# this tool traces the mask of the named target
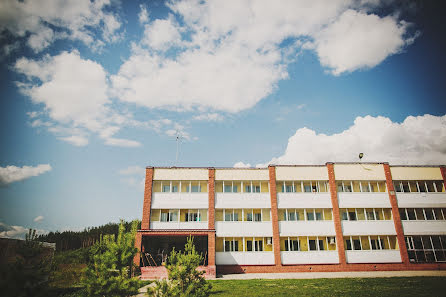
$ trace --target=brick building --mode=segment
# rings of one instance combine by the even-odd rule
[[[166,277],[166,270],[162,264],[173,247],[182,249],[189,235],[193,236],[196,247],[204,256],[203,268],[209,278],[222,273],[337,271],[400,270],[446,269],[446,194],[445,190],[446,168],[442,166],[391,166],[387,163],[329,163],[318,166],[270,166],[266,168],[245,169],[237,168],[186,168],[146,167],[146,173],[142,224],[135,241],[136,247],[142,251],[135,259],[135,263],[141,266],[142,278]]]

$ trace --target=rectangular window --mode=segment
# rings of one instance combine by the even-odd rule
[[[377,239],[371,239],[370,241],[372,250],[379,250],[380,248],[380,247],[379,243]]]
[[[293,252],[294,251],[299,251],[299,241],[297,240],[292,240],[291,242]]]
[[[293,210],[292,212],[288,212],[288,220],[290,221],[294,221],[296,220],[296,216],[295,216],[296,214]]]
[[[356,213],[354,212],[348,212],[349,220],[351,221],[355,221],[357,220]]]
[[[352,250],[352,247],[350,239],[346,239],[345,241],[346,245],[346,249],[348,250]]]
[[[314,214],[311,210],[311,212],[307,212],[307,219],[308,221],[312,221],[316,218],[314,218]]]
[[[347,211],[343,211],[342,214],[342,220],[348,220],[348,212]]]
[[[259,222],[263,221],[262,220],[261,215],[261,213],[255,213],[254,216],[254,221]]]
[[[247,221],[253,221],[253,217],[252,213],[247,213]]]
[[[163,222],[167,222],[168,220],[168,213],[161,213],[161,216],[160,221]]]
[[[249,240],[246,242],[247,246],[247,251],[253,251],[253,247],[252,242],[253,241]]]
[[[258,240],[256,241],[255,242],[255,251],[263,251],[263,240]]]
[[[322,214],[323,213],[319,212],[314,213],[316,214],[316,220],[323,220]]]
[[[424,181],[418,181],[418,185],[420,193],[421,192],[427,192],[426,186]]]
[[[394,184],[394,188],[396,192],[403,192],[403,189],[401,183],[399,181],[395,181]]]
[[[355,239],[354,238],[353,243],[354,250],[361,250],[361,244],[359,239]]]
[[[163,192],[170,192],[170,184],[168,185],[163,185],[162,190],[163,188]]]
[[[231,193],[232,191],[232,185],[225,185],[224,188],[224,192]]]
[[[434,220],[434,217],[433,210],[429,208],[428,209],[424,209],[426,218],[428,220]]]
[[[403,191],[407,193],[411,191],[410,190],[409,183],[407,182],[402,182]]]
[[[245,192],[247,193],[251,193],[252,192],[251,189],[252,191],[251,185],[246,185],[245,188]]]
[[[318,242],[319,246],[319,250],[323,251],[324,249],[324,241],[323,240],[319,240]]]
[[[411,208],[409,209],[408,207],[407,212],[409,221],[410,220],[416,220],[415,209]]]
[[[317,250],[316,241],[317,240],[309,240],[309,249],[312,250]]]
[[[367,216],[367,220],[375,220],[375,218],[373,210],[367,210],[366,213]]]
[[[405,209],[399,209],[399,212],[401,220],[407,220],[407,217]]]

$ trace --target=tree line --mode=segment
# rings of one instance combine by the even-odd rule
[[[95,243],[99,242],[102,236],[107,235],[114,235],[116,239],[119,232],[119,227],[120,223],[113,223],[112,222],[96,227],[90,227],[86,228],[82,231],[76,231],[50,232],[46,234],[40,235],[37,238],[38,241],[49,242],[56,244],[56,251],[60,251],[73,250],[81,248],[85,248],[93,246]],[[132,222],[122,221],[126,232],[131,232]],[[141,221],[138,221],[138,229],[140,229]]]

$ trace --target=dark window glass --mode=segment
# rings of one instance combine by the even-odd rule
[[[289,247],[288,240],[285,240],[285,251],[289,251],[290,250]]]
[[[425,209],[425,215],[427,220],[434,220],[433,210],[429,208],[430,209]]]
[[[293,240],[292,242],[291,240],[293,251],[298,251],[299,249],[299,241],[297,240]]]
[[[432,241],[433,243],[434,249],[442,249],[442,246],[441,245],[439,236],[431,236]]]
[[[320,251],[324,250],[324,244],[323,240],[319,240],[319,250],[322,250]]]
[[[343,211],[342,214],[342,220],[348,220],[348,213],[345,211]]]
[[[432,249],[432,245],[430,239],[430,237],[428,236],[422,236],[422,240],[423,244],[425,250],[429,250]]]
[[[231,251],[231,242],[229,241],[225,241],[225,251],[227,252]]]
[[[247,243],[247,251],[252,251],[253,250],[252,247],[253,249],[252,242],[252,241],[248,240]]]
[[[414,249],[423,249],[422,243],[421,242],[421,238],[419,236],[415,236],[413,237]]]
[[[350,222],[351,221],[355,221],[357,220],[356,213],[354,212],[350,212],[348,213],[349,217]]]
[[[316,220],[322,220],[322,213],[320,212],[316,212]]]
[[[419,181],[418,184],[420,192],[426,192],[426,189],[424,181]]]
[[[410,263],[411,262],[416,262],[416,256],[414,251],[408,251],[408,255]]]
[[[234,245],[233,249],[234,251],[238,251],[238,241],[234,241],[233,243]]]
[[[440,251],[435,251],[435,257],[436,255],[437,262],[444,262],[446,259],[445,260],[445,255],[443,250],[438,250]]]
[[[247,216],[247,221],[253,221],[253,218],[252,213],[248,213]]]
[[[310,250],[317,250],[316,241],[317,240],[309,240],[309,244]]]
[[[224,190],[224,192],[232,192],[232,186],[230,185],[225,185]]]
[[[425,255],[423,251],[416,251],[416,258],[417,262],[422,262],[420,263],[426,262]]]
[[[415,210],[413,209],[407,209],[407,212],[409,220],[416,220]]]
[[[402,192],[402,188],[400,184],[400,182],[394,182],[394,188],[396,192]]]
[[[289,212],[288,215],[288,220],[291,221],[295,221],[296,220],[295,216],[295,212]]]
[[[307,212],[307,220],[309,221],[313,221],[314,219],[314,213],[312,212]]]
[[[378,250],[380,249],[379,244],[377,239],[371,239],[371,244],[372,250]]]
[[[361,250],[361,246],[360,241],[359,239],[354,239],[353,242],[354,250]]]
[[[409,186],[407,182],[403,182],[403,191],[407,193],[408,192],[410,192],[410,190]]]
[[[261,221],[261,213],[258,213],[254,214],[254,221],[259,222]]]
[[[401,220],[407,220],[407,216],[405,210],[406,209],[399,209],[400,216]]]
[[[434,253],[433,251],[425,251],[426,262],[431,262],[429,263],[435,262],[435,258]]]
[[[352,247],[351,242],[348,238],[346,241],[346,249],[348,250],[352,250]]]

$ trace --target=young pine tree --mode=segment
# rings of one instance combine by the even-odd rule
[[[190,296],[195,296],[200,297],[205,296],[209,296],[212,287],[203,277],[204,271],[198,271],[197,268],[203,260],[202,254],[198,254],[193,243],[193,238],[189,236],[183,252],[179,252],[172,250],[167,262],[168,280],[157,281],[154,289],[149,294],[160,297],[175,296],[179,296],[183,297]]]
[[[133,258],[137,251],[134,245],[134,240],[137,228],[137,221],[133,221],[131,232],[126,233],[123,224],[121,220],[117,239],[112,235],[105,236],[91,249],[90,260],[88,264],[83,282],[86,287],[89,296],[125,297],[137,294],[142,282],[136,277],[132,278]]]

